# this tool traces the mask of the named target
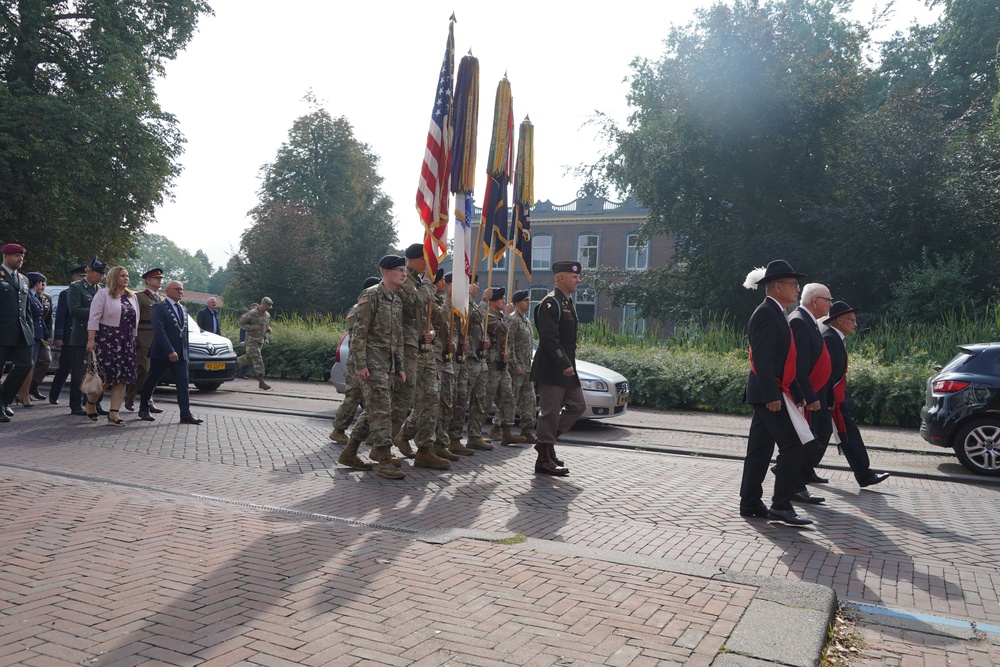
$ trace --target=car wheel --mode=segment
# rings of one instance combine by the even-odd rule
[[[974,421],[968,424],[959,431],[954,442],[954,448],[959,461],[969,470],[977,474],[992,476],[1000,476],[1000,420],[987,419]]]
[[[211,392],[216,390],[220,387],[222,383],[216,382],[197,382],[193,384],[200,391],[207,392]]]

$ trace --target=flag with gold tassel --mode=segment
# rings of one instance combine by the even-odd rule
[[[500,261],[506,251],[508,242],[508,189],[511,172],[513,121],[512,99],[510,83],[505,76],[498,85],[495,100],[494,119],[487,170],[489,176],[482,211],[482,244],[484,257],[488,257],[490,266]]]
[[[455,195],[454,254],[452,277],[452,310],[466,323],[468,318],[470,278],[474,261],[471,256],[472,246],[472,226],[479,105],[479,62],[470,52],[460,62],[455,84],[452,115],[453,123],[451,190]]]
[[[450,18],[448,40],[439,76],[416,196],[416,208],[425,229],[424,254],[429,275],[436,273],[439,263],[447,254],[446,235],[450,212],[450,195],[449,186],[451,163],[451,124],[454,66],[454,28],[455,18],[454,13]]]
[[[515,254],[519,257],[526,276],[531,281],[531,253],[532,243],[530,227],[530,209],[534,202],[534,185],[533,126],[528,116],[520,125],[514,184],[514,208],[512,224]]]

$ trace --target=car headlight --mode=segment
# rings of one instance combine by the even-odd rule
[[[595,379],[581,379],[581,388],[585,390],[606,392],[608,389],[607,383],[601,380]]]

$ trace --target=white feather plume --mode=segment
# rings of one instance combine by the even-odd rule
[[[756,289],[760,280],[762,280],[766,273],[766,269],[763,267],[758,267],[749,272],[743,285],[747,289]]]

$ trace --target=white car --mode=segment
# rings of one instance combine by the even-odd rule
[[[587,410],[580,419],[596,419],[613,417],[626,413],[629,399],[629,384],[625,377],[611,369],[577,359],[577,372],[580,378],[587,406]],[[344,366],[348,353],[349,335],[345,334],[339,344],[334,362],[330,372],[330,378],[338,392],[344,393],[346,389]]]

